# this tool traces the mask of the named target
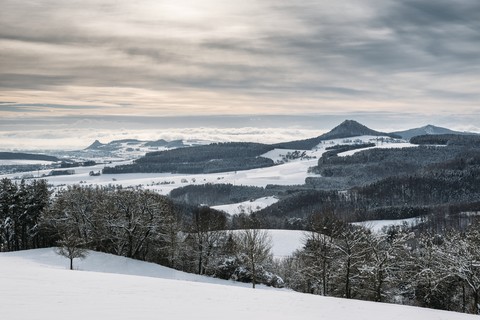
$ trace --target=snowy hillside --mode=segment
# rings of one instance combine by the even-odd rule
[[[260,210],[273,204],[278,202],[278,198],[272,196],[270,197],[264,197],[247,201],[231,204],[224,205],[212,206],[213,209],[220,210],[232,215],[234,214],[238,214],[242,213],[249,214],[256,211]]]
[[[10,253],[0,253],[0,282],[2,286],[0,293],[2,319],[15,320],[33,319],[44,320],[66,319],[73,320],[98,319],[231,319],[322,319],[337,320],[366,319],[370,320],[437,319],[441,320],[454,319],[476,319],[476,316],[449,312],[395,305],[330,298],[287,291],[262,290],[224,285],[177,280],[170,278],[152,278],[153,267],[149,264],[92,252],[78,267],[91,272],[66,270],[66,260],[55,256],[51,248]],[[158,269],[159,274],[163,274],[162,269]]]
[[[114,255],[92,251],[90,251],[85,259],[74,259],[74,270],[127,275],[134,276],[142,276],[147,277],[196,282],[243,287],[251,288],[251,284],[225,280],[183,272],[156,264],[141,261]],[[0,253],[0,261],[7,257],[28,261],[28,264],[38,264],[45,267],[63,270],[69,268],[69,260],[55,253],[54,248],[48,248],[44,249],[39,249],[16,252]],[[278,290],[266,286],[260,285],[259,288]]]
[[[293,254],[297,249],[302,249],[306,231],[294,230],[268,230],[269,234],[271,235],[273,244],[272,248],[272,252],[275,258],[284,258]]]
[[[407,219],[385,220],[370,220],[359,222],[358,222],[352,224],[362,226],[371,230],[374,232],[381,232],[383,228],[390,226],[400,226],[404,224],[405,224],[410,227],[413,226],[417,225],[421,222],[421,218],[409,218]]]

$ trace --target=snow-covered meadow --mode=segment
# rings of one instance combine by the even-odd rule
[[[406,225],[410,227],[417,225],[421,222],[421,218],[407,218],[407,219],[385,220],[370,220],[359,222],[354,223],[352,224],[362,226],[371,230],[375,232],[381,232],[385,227],[392,226],[400,226],[405,224]]]
[[[278,198],[273,196],[268,197],[264,197],[247,201],[232,204],[213,206],[211,207],[215,209],[223,211],[231,215],[244,213],[245,214],[249,214],[256,211],[263,209],[277,202],[278,202]]]
[[[241,284],[208,278],[203,281],[200,276],[184,275],[176,271],[152,264],[104,254],[91,252],[84,261],[75,261],[77,270],[67,270],[68,264],[66,259],[56,255],[52,249],[39,249],[0,254],[0,302],[2,319],[15,320],[33,319],[40,320],[68,319],[73,320],[98,319],[231,319],[312,319],[347,320],[355,319],[382,320],[387,319],[398,320],[435,319],[439,320],[462,319],[476,319],[477,316],[435,310],[395,305],[325,297],[298,293],[286,290],[277,290],[260,286],[256,289],[248,288]]]

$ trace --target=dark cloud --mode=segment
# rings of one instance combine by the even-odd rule
[[[314,67],[324,63],[333,62],[337,67],[340,62],[349,67],[391,73],[406,71],[428,70],[437,73],[447,73],[453,71],[449,68],[469,68],[478,64],[480,57],[480,20],[477,15],[480,10],[480,2],[475,0],[443,1],[416,0],[414,1],[388,1],[378,2],[372,9],[373,13],[372,17],[349,18],[349,12],[345,12],[343,17],[325,17],[320,10],[313,10],[307,5],[275,7],[286,14],[293,14],[310,29],[308,36],[300,37],[294,35],[278,36],[274,41],[286,50],[292,51],[292,56],[301,55]]]
[[[403,0],[399,1],[391,2],[384,12],[384,18],[383,22],[392,26],[396,26],[401,29],[406,28],[413,28],[417,29],[421,27],[428,27],[442,28],[446,26],[458,25],[475,28],[479,27],[478,13],[480,9],[480,3],[475,0],[462,0],[453,2],[446,0],[429,1],[427,0]]]
[[[0,88],[13,88],[15,89],[20,88],[40,90],[49,88],[52,86],[59,86],[65,84],[72,83],[75,79],[75,75],[62,76],[58,76],[38,74],[16,74],[2,73],[0,79]]]
[[[85,110],[92,109],[90,110],[98,109],[100,106],[84,105],[66,105],[44,104],[19,104],[11,103],[1,104],[0,102],[0,111],[21,112],[36,112],[40,111],[49,112],[52,110]]]
[[[271,0],[246,2],[244,11],[232,11],[218,13],[210,20],[183,19],[165,15],[149,12],[149,6],[161,5],[166,1],[133,3],[109,1],[61,2],[55,0],[19,2],[4,1],[0,15],[0,93],[12,90],[39,90],[59,92],[66,87],[113,87],[157,92],[178,90],[184,94],[191,90],[249,95],[253,97],[289,97],[295,106],[295,97],[318,99],[318,105],[328,104],[332,99],[352,101],[356,98],[366,101],[391,103],[393,99],[408,104],[410,99],[447,104],[453,102],[469,106],[478,99],[473,82],[480,77],[480,3],[476,0],[374,0],[360,1],[348,0],[332,2],[307,0],[299,2]],[[132,102],[118,101],[103,102],[125,106]],[[460,84],[454,85],[445,80],[452,76]]]
[[[440,73],[452,72],[454,68],[466,69],[477,66],[480,61],[480,21],[477,16],[480,11],[480,2],[475,0],[447,1],[429,1],[425,0],[409,1],[405,0],[394,2],[382,10],[374,23],[379,26],[386,26],[393,32],[395,42],[391,46],[399,49],[403,47],[418,54],[405,55],[413,60],[422,56],[420,60],[433,71]],[[409,63],[405,60],[405,66],[410,67]]]

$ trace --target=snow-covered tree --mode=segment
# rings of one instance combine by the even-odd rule
[[[226,217],[224,213],[205,206],[202,206],[194,210],[189,232],[189,237],[190,237],[195,260],[197,264],[197,268],[196,272],[199,274],[204,274],[208,272],[211,267],[211,259],[218,251],[222,247],[222,242],[226,240]]]
[[[460,279],[463,287],[463,311],[466,311],[468,304],[471,313],[475,314],[479,314],[480,306],[480,235],[479,224],[473,224],[465,234],[455,232],[449,235],[445,242],[444,250],[440,253],[443,271],[451,278],[454,277]],[[470,295],[470,300],[466,295]]]
[[[309,280],[309,286],[310,284],[309,292],[324,295],[328,295],[330,292],[330,284],[333,270],[332,269],[332,264],[335,258],[335,249],[332,237],[313,231],[307,234],[303,250],[302,249],[301,258],[303,261],[303,267],[301,271]]]
[[[366,230],[360,227],[352,226],[346,226],[336,237],[334,242],[335,254],[337,258],[335,261],[335,272],[334,277],[336,283],[337,295],[347,298],[355,297],[353,293],[358,286],[357,286],[360,276],[360,270],[362,267],[368,253],[366,245]]]
[[[251,274],[252,284],[252,288],[255,288],[259,271],[263,264],[265,264],[272,257],[271,253],[272,243],[271,235],[266,230],[258,229],[243,229],[237,235],[237,241],[239,255],[241,255],[247,266]]]
[[[396,283],[400,277],[400,272],[402,272],[408,262],[407,259],[408,254],[407,241],[413,237],[413,234],[398,230],[397,232],[383,233],[367,233],[365,238],[366,242],[366,248],[367,252],[365,262],[361,267],[361,275],[365,284],[366,292],[363,297],[372,296],[373,300],[379,302],[385,301],[388,294],[387,290],[391,289],[396,286]]]
[[[446,247],[445,237],[441,235],[425,233],[417,237],[417,247],[413,253],[409,266],[412,270],[411,282],[413,283],[414,295],[415,300],[422,306],[433,308],[447,308],[448,302],[452,295],[450,283],[451,283],[452,274],[448,272],[448,263],[444,258],[444,251]]]
[[[42,180],[34,180],[28,183],[24,179],[18,184],[4,177],[0,182],[0,250],[5,250],[9,251],[16,250],[21,250],[39,247],[41,242],[38,223],[41,216],[49,205],[50,192],[46,181]]]
[[[333,274],[332,266],[337,257],[335,238],[341,234],[345,229],[345,224],[336,217],[332,210],[326,210],[311,217],[310,226],[313,231],[306,233],[304,247],[300,256],[304,261],[304,268],[301,270],[309,280],[310,287],[309,292],[325,295],[329,295],[331,282]]]

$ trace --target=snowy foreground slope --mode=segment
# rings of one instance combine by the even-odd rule
[[[156,272],[158,277],[167,270],[161,267],[155,271],[156,266],[113,256],[92,252],[86,260],[77,265],[80,269],[93,271],[66,271],[67,261],[55,255],[52,249],[42,249],[11,253],[0,253],[0,296],[1,318],[11,320],[22,319],[65,319],[74,320],[97,319],[230,319],[324,319],[367,319],[372,320],[395,319],[477,319],[470,315],[402,306],[323,297],[286,291],[262,290],[231,286],[229,282],[223,282],[225,285],[133,275],[144,271],[146,276]],[[117,273],[102,273],[110,271]],[[175,270],[170,275],[176,275]]]

